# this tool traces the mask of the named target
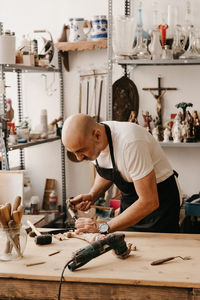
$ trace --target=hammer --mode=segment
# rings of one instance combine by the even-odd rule
[[[35,239],[35,243],[39,245],[46,245],[51,243],[52,241],[52,236],[49,234],[41,234],[33,224],[28,220],[27,221],[28,224],[35,233],[36,235]]]

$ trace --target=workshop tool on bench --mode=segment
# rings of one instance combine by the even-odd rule
[[[63,275],[66,268],[67,266],[70,271],[74,271],[76,269],[81,267],[94,258],[99,256],[111,250],[113,250],[114,254],[120,259],[124,259],[128,257],[132,249],[131,248],[131,244],[127,245],[124,239],[125,238],[125,234],[119,233],[111,233],[107,235],[102,235],[102,239],[94,242],[79,250],[75,252],[71,260],[68,261],[63,268],[60,280],[58,296],[58,300],[60,300]]]
[[[71,198],[66,200],[67,209],[73,220],[75,221],[79,218],[77,217],[86,217],[93,218],[97,216],[99,216],[103,218],[108,217],[110,218],[114,216],[114,212],[113,208],[109,207],[102,206],[98,205],[91,205],[89,209],[86,211],[82,211],[78,210],[78,212],[75,208],[75,205],[70,200],[74,198],[72,196]]]
[[[152,262],[151,265],[159,265],[172,260],[176,258],[181,258],[183,260],[189,260],[192,258],[189,256],[184,256],[186,257],[178,256],[172,256],[174,257],[170,257],[162,259],[157,260]]]
[[[106,236],[103,235],[101,240],[96,241],[79,250],[75,252],[70,263],[68,264],[68,268],[70,271],[74,271],[75,269],[79,268],[87,263],[94,258],[99,256],[111,250],[114,250],[115,255],[120,258],[124,259],[128,257],[131,250],[128,248],[126,243],[124,239],[125,238],[125,234],[117,233],[111,233]]]
[[[27,219],[27,223],[35,233],[36,235],[35,240],[36,244],[41,245],[46,245],[51,243],[52,241],[52,236],[49,234],[41,234],[33,224],[28,220]]]

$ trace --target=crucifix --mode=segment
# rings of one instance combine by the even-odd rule
[[[162,125],[162,99],[165,94],[168,90],[177,90],[177,88],[163,87],[161,87],[161,77],[158,77],[158,87],[156,88],[143,88],[143,90],[149,91],[153,96],[156,100],[156,108],[157,116],[158,120],[157,125]],[[158,93],[156,94],[152,91],[158,91]]]

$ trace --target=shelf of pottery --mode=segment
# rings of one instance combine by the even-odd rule
[[[106,16],[102,15],[98,16],[94,16],[91,21],[86,20],[83,18],[70,18],[68,24],[64,26],[63,30],[63,34],[59,42],[55,44],[56,48],[60,51],[66,52],[71,51],[75,51],[92,50],[96,48],[103,48],[103,49],[107,48],[107,21]]]

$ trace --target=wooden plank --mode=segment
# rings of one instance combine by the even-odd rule
[[[95,41],[88,41],[70,42],[59,42],[55,44],[55,45],[59,52],[60,51],[66,52],[73,51],[78,51],[89,50],[93,50],[96,48],[103,48],[103,49],[107,48],[107,39],[101,39],[103,40]]]
[[[193,290],[182,288],[168,288],[156,287],[142,286],[144,287],[118,284],[119,285],[103,284],[92,284],[84,283],[64,282],[62,286],[61,295],[61,300],[90,300],[88,299],[97,300],[145,300],[143,299],[154,300],[200,300],[200,295],[194,294]],[[42,281],[34,281],[5,279],[1,281],[1,287],[0,292],[1,300],[8,299],[14,299],[33,300],[37,299],[44,300],[57,300],[59,284],[58,282]]]

